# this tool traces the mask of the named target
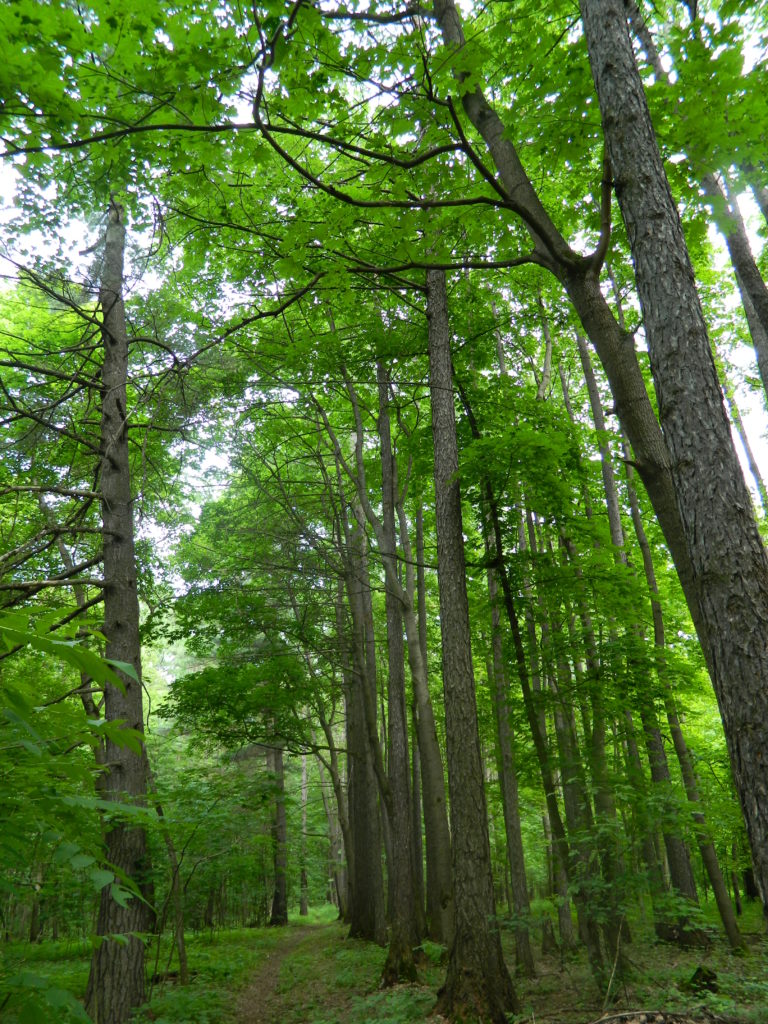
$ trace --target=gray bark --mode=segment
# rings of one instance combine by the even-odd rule
[[[131,664],[141,680],[139,621],[132,496],[127,426],[128,341],[122,293],[125,233],[123,209],[112,201],[109,208],[103,269],[99,300],[102,319],[103,364],[102,369],[101,466],[102,519],[104,534],[104,627],[106,657]],[[144,901],[134,896],[123,907],[112,898],[110,885],[102,888],[96,931],[104,938],[93,954],[86,995],[86,1009],[96,1024],[122,1024],[145,997],[144,946],[139,934],[149,931],[153,912]],[[144,748],[138,753],[109,739],[105,745],[105,770],[100,787],[100,796],[117,804],[143,805],[146,800],[148,767]],[[107,859],[142,890],[150,877],[145,830],[115,816],[105,836]],[[104,715],[109,722],[122,721],[125,727],[143,734],[142,683],[120,672],[123,688],[105,684]],[[108,936],[121,936],[122,942]]]
[[[427,935],[428,931],[425,906],[424,863],[424,851],[421,802],[421,779],[420,758],[415,726],[415,703],[412,708],[413,731],[411,735],[411,786],[412,846],[414,900],[418,931],[421,935]]]
[[[352,532],[346,585],[352,624],[352,669],[347,698],[348,800],[351,845],[353,852],[350,877],[350,936],[383,943],[386,929],[381,858],[381,838],[376,776],[369,728],[371,707],[373,709],[375,734],[375,675],[369,675],[372,665],[375,674],[375,659],[366,658],[367,639],[363,588],[369,586],[363,549],[364,539],[361,528],[357,528]]]
[[[452,1018],[475,1015],[494,1024],[506,1024],[508,1013],[517,1011],[517,999],[503,956],[495,913],[491,857],[476,704],[465,571],[460,490],[458,479],[458,458],[445,275],[439,271],[427,271],[427,311],[429,346],[429,375],[432,418],[443,678],[446,718],[446,739],[453,849],[453,868],[456,921],[445,982],[438,995],[436,1011]]]
[[[406,714],[403,627],[401,605],[397,594],[385,587],[388,664],[388,770],[389,784],[387,808],[391,826],[390,895],[390,943],[382,975],[382,985],[389,986],[404,981],[413,981],[417,978],[413,950],[419,941],[414,911],[413,863],[409,777],[408,731]],[[395,493],[396,471],[392,447],[389,410],[389,377],[382,363],[377,361],[377,378],[379,397],[379,428],[382,474],[382,557],[390,563],[391,573],[396,575]]]
[[[426,647],[426,617],[423,622],[417,620],[414,561],[403,500],[396,494],[396,504],[405,571],[405,584],[400,582],[394,557],[382,557],[387,591],[400,601],[407,642],[408,660],[413,685],[417,733],[422,770],[427,861],[427,913],[431,938],[447,944],[450,940],[453,927],[453,900],[450,853],[451,845],[446,805],[444,772],[428,685]],[[356,392],[350,380],[345,376],[346,388],[354,411],[356,428],[355,471],[350,468],[327,418],[321,410],[327,430],[332,440],[337,460],[355,485],[360,511],[373,530],[380,553],[388,550],[382,524],[368,497],[363,452],[363,426]],[[388,784],[379,769],[382,792]],[[418,559],[423,569],[423,552]]]
[[[763,755],[768,745],[768,654],[764,641],[768,625],[768,560],[754,521],[749,495],[735,453],[706,328],[680,221],[665,175],[627,29],[622,0],[581,0],[582,16],[616,190],[631,247],[662,426],[689,557],[694,574],[697,621],[723,721],[733,773],[747,827],[764,908],[768,914],[768,763]]]

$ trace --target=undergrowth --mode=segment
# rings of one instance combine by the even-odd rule
[[[331,907],[318,910],[284,928],[238,929],[187,936],[191,983],[182,988],[173,977],[177,964],[167,935],[148,951],[149,971],[167,979],[152,986],[150,1002],[134,1015],[135,1024],[296,1024],[409,1024],[427,1019],[444,976],[443,947],[427,942],[422,946],[418,984],[378,988],[386,949],[346,938],[346,928],[336,921]],[[612,1010],[639,1009],[683,1013],[692,1018],[735,1021],[739,1024],[765,1024],[768,1019],[768,951],[759,908],[751,907],[739,922],[751,945],[746,956],[733,955],[719,936],[708,950],[684,950],[655,942],[648,921],[631,921],[633,940],[625,949],[629,969],[626,976],[615,983]],[[4,944],[0,972],[0,1018],[8,1024],[83,1024],[87,1021],[80,1003],[87,982],[90,948],[87,942],[60,941],[37,944]],[[600,1016],[604,994],[595,990],[583,950],[567,956],[537,957],[537,978],[515,980],[523,1012],[514,1018],[516,1024],[583,1024]],[[698,966],[705,967],[715,975],[717,991],[692,991],[688,984]],[[509,964],[514,965],[514,938],[511,930],[501,930]]]

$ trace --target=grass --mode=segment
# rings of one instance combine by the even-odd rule
[[[377,987],[386,951],[380,947],[346,938],[346,928],[334,920],[333,908],[321,908],[281,929],[236,929],[188,936],[188,956],[193,979],[186,988],[170,981],[154,986],[149,1004],[136,1012],[135,1024],[351,1024],[407,1024],[427,1019],[444,976],[441,947],[426,942],[419,983],[382,990]],[[656,943],[646,922],[632,921],[633,941],[626,949],[630,971],[616,987],[614,1011],[630,1008],[674,1012],[701,1019],[718,1019],[746,1024],[764,1024],[768,1019],[768,948],[758,907],[749,907],[740,924],[752,941],[746,956],[733,956],[719,938],[708,951],[686,951]],[[90,949],[86,942],[59,941],[37,945],[5,944],[0,975],[0,1018],[9,1024],[64,1024],[86,1020],[74,997],[82,997],[87,980]],[[600,1016],[603,994],[596,992],[583,951],[568,957],[537,958],[538,977],[530,981],[516,978],[516,987],[524,1012],[515,1019],[518,1024],[583,1024]],[[718,992],[691,993],[685,985],[700,964],[717,974]],[[172,971],[176,967],[167,937],[161,941],[158,972]],[[510,965],[514,963],[512,932],[505,929],[503,939]],[[156,970],[153,950],[148,957],[149,972]]]

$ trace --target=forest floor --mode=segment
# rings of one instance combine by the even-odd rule
[[[605,1010],[583,957],[539,957],[536,979],[517,978],[515,984],[524,1011],[512,1019],[518,1024],[669,1024],[768,1024],[768,942],[757,932],[750,956],[736,959],[717,943],[705,953],[642,941],[627,947],[628,976],[617,984],[612,1008]],[[282,938],[248,980],[236,1000],[236,1024],[405,1024],[420,1021],[441,1024],[443,1019],[430,1014],[444,974],[439,947],[428,944],[418,984],[379,989],[378,981],[385,950],[346,938],[346,929],[338,923],[295,924],[284,929]],[[688,987],[697,968],[704,968],[717,992]]]
[[[178,986],[173,951],[167,935],[148,949],[148,974],[164,980],[153,983],[150,1001],[135,1013],[132,1024],[433,1024],[445,1024],[432,1014],[437,992],[444,979],[443,947],[425,941],[418,983],[383,989],[378,985],[387,949],[346,937],[347,927],[333,919],[333,907],[312,910],[310,919],[295,918],[284,928],[239,928],[187,935],[191,983]],[[565,957],[537,955],[537,973],[534,979],[514,978],[522,1012],[509,1020],[514,1024],[768,1024],[768,943],[757,906],[740,920],[750,948],[745,956],[733,956],[712,925],[713,944],[703,952],[657,943],[643,921],[633,922],[634,941],[625,949],[629,968],[625,979],[613,982],[611,1007],[604,1011],[605,993],[598,992],[582,952]],[[57,942],[0,944],[0,1016],[5,1024],[73,1024],[84,1019],[77,1001],[85,991],[90,951],[86,940],[64,939]],[[714,991],[692,988],[690,982],[698,968],[707,969]],[[514,967],[513,935],[501,925],[510,970]]]

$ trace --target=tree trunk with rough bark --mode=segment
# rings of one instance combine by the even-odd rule
[[[118,672],[124,687],[105,685],[104,714],[107,721],[122,721],[125,726],[143,735],[143,720],[137,582],[127,418],[128,341],[122,293],[125,235],[123,208],[110,201],[99,302],[102,316],[103,365],[102,370],[101,467],[102,520],[104,535],[104,613],[105,657],[132,665],[137,678]],[[102,889],[96,931],[103,938],[93,954],[86,995],[86,1009],[96,1024],[122,1024],[145,997],[143,934],[150,930],[153,915],[151,907],[136,895],[121,905],[112,896],[109,884]],[[140,752],[107,740],[105,747],[105,769],[99,794],[117,806],[105,837],[107,859],[142,891],[148,882],[149,864],[145,830],[129,819],[120,821],[119,804],[145,805],[147,789],[148,765],[143,745]]]
[[[370,710],[375,711],[376,694],[375,675],[371,678],[371,667],[375,671],[375,658],[370,657],[371,640],[367,636],[364,594],[362,589],[369,587],[362,529],[357,525],[351,535],[349,558],[350,563],[346,581],[352,625],[352,673],[347,698],[348,797],[349,825],[353,852],[351,873],[350,936],[384,943],[386,928],[381,853],[381,831],[377,796],[378,790],[369,727]]]
[[[446,739],[453,849],[453,868],[456,920],[445,983],[439,992],[436,1011],[452,1018],[474,1015],[493,1024],[506,1024],[509,1014],[519,1007],[503,956],[495,912],[489,836],[477,717],[464,558],[461,503],[458,475],[458,458],[445,275],[440,271],[427,271],[427,309],[433,442],[443,676],[446,718]]]
[[[764,908],[768,914],[768,686],[768,559],[754,521],[751,503],[733,445],[707,331],[677,210],[665,175],[630,40],[621,0],[581,0],[581,11],[617,195],[631,247],[659,409],[687,549],[694,576],[699,626],[724,726],[733,774],[745,818]]]
[[[403,981],[415,981],[416,971],[413,950],[419,941],[414,911],[413,863],[409,774],[408,730],[406,711],[403,627],[401,604],[396,593],[386,586],[385,592],[388,662],[388,770],[389,786],[387,806],[391,826],[390,895],[390,943],[382,975],[382,984],[387,987]],[[392,573],[396,573],[395,492],[396,469],[392,447],[389,408],[389,377],[380,360],[377,364],[377,378],[379,397],[379,429],[382,475],[382,558],[389,560]]]

